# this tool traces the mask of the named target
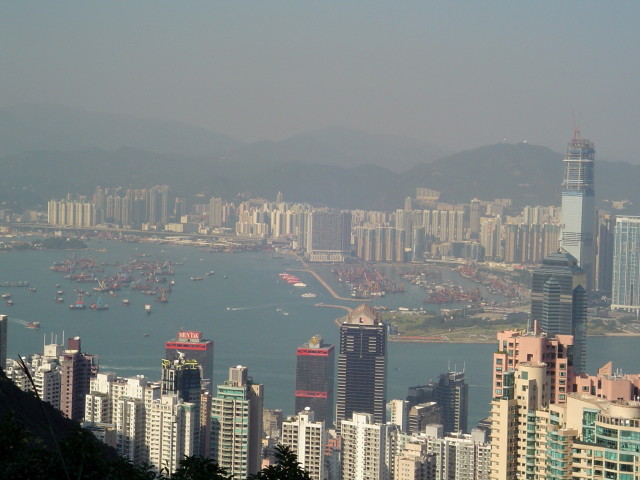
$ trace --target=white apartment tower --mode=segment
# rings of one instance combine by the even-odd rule
[[[296,454],[301,467],[305,469],[313,480],[323,480],[327,479],[324,464],[324,453],[326,445],[326,434],[324,422],[318,421],[314,421],[314,413],[307,407],[305,411],[301,412],[296,416],[290,418],[283,422],[282,429],[281,444],[290,448]]]
[[[170,472],[174,472],[183,458],[194,454],[195,444],[195,435],[199,422],[197,410],[194,404],[182,402],[177,395],[163,395],[161,399],[151,401],[147,408],[146,417],[146,444],[149,454],[149,463],[158,469],[165,468]]]
[[[342,480],[390,480],[393,476],[393,439],[397,430],[397,426],[389,424],[374,424],[373,415],[368,413],[353,413],[351,420],[343,420],[341,424],[342,444]]]

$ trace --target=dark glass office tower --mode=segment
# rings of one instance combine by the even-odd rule
[[[386,333],[385,328],[379,316],[373,309],[366,305],[361,305],[346,316],[340,330],[340,347],[338,367],[338,381],[336,419],[336,425],[339,429],[341,420],[351,420],[353,412],[369,413],[373,415],[375,423],[383,423],[385,419],[386,361]]]
[[[464,372],[448,372],[440,374],[438,382],[435,388],[435,398],[441,410],[443,429],[445,433],[462,431],[467,432],[468,404],[468,386],[466,382]]]
[[[324,421],[326,425],[331,425],[332,418],[334,379],[334,346],[324,344],[322,336],[316,335],[306,343],[296,350],[296,380],[295,403],[295,412],[299,413],[308,407],[314,412],[315,421]]]
[[[586,365],[586,347],[587,309],[586,274],[577,264],[577,260],[569,253],[562,251],[550,255],[543,260],[543,265],[533,272],[532,279],[531,308],[531,320],[537,322],[539,330],[551,336],[561,334],[574,336],[573,364],[575,373],[584,373]]]

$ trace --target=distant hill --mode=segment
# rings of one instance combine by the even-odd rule
[[[432,163],[417,166],[405,172],[402,176],[415,187],[422,186],[433,188],[442,192],[442,201],[461,201],[472,196],[487,200],[497,198],[512,198],[519,204],[539,203],[544,204],[559,204],[563,169],[562,163],[563,155],[545,147],[520,143],[518,144],[497,144],[482,147],[452,155]]]
[[[74,151],[93,148],[112,150],[124,147],[128,147],[160,153],[178,153],[184,155],[209,155],[220,154],[239,147],[244,143],[222,134],[208,131],[202,128],[171,121],[145,119],[115,114],[91,112],[53,105],[23,105],[0,108],[0,156],[36,151]]]
[[[445,155],[439,148],[407,137],[372,134],[341,127],[332,127],[296,135],[281,141],[264,141],[247,143],[202,128],[175,122],[138,118],[128,116],[84,111],[60,106],[42,105],[20,105],[0,108],[0,157],[38,151],[51,151],[70,152],[93,149],[114,150],[129,148],[164,154],[175,154],[181,156],[197,156],[247,162],[280,162],[284,161],[353,167],[368,164],[376,164],[398,172],[422,163],[432,161]]]
[[[405,197],[414,196],[418,187],[427,187],[442,191],[442,200],[449,202],[468,202],[472,196],[487,200],[497,198],[512,198],[515,205],[560,205],[563,155],[544,147],[521,143],[490,145],[452,155],[430,163],[423,163],[399,174],[378,165],[342,166],[303,162],[289,158],[276,158],[269,152],[260,157],[261,149],[257,148],[254,155],[194,157],[185,155],[161,154],[130,148],[121,148],[116,150],[92,149],[69,152],[39,152],[0,157],[0,201],[17,208],[39,205],[42,209],[49,199],[62,197],[68,192],[92,195],[96,185],[139,188],[168,183],[176,195],[188,197],[196,193],[220,196],[230,201],[254,197],[275,198],[276,192],[282,191],[287,201],[305,202],[339,208],[390,210],[401,208]],[[596,160],[596,190],[598,200],[629,200],[632,204],[629,214],[640,204],[640,190],[635,186],[640,174],[640,165]]]
[[[419,164],[433,161],[444,156],[444,152],[435,146],[420,142],[408,137],[372,134],[343,127],[330,127],[323,129],[299,134],[278,142],[267,141],[254,143],[241,147],[230,154],[230,159],[258,160],[267,158],[293,162],[309,163],[347,167],[355,167],[369,164],[381,166],[395,172],[400,172]]]

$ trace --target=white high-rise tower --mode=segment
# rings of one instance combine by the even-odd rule
[[[573,138],[568,144],[567,150],[564,160],[564,169],[562,199],[562,213],[564,226],[561,245],[563,249],[577,259],[579,265],[587,275],[587,290],[591,290],[593,275],[595,216],[594,165],[595,151],[593,143],[588,140],[580,138],[579,130],[575,129]]]

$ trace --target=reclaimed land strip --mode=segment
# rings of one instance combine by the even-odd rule
[[[305,264],[309,268],[303,269],[287,269],[293,271],[299,271],[308,272],[312,274],[317,280],[335,299],[345,301],[353,301],[362,303],[368,301],[367,299],[358,299],[343,297],[339,296],[332,288],[331,286],[320,277],[320,275],[310,268]]]

